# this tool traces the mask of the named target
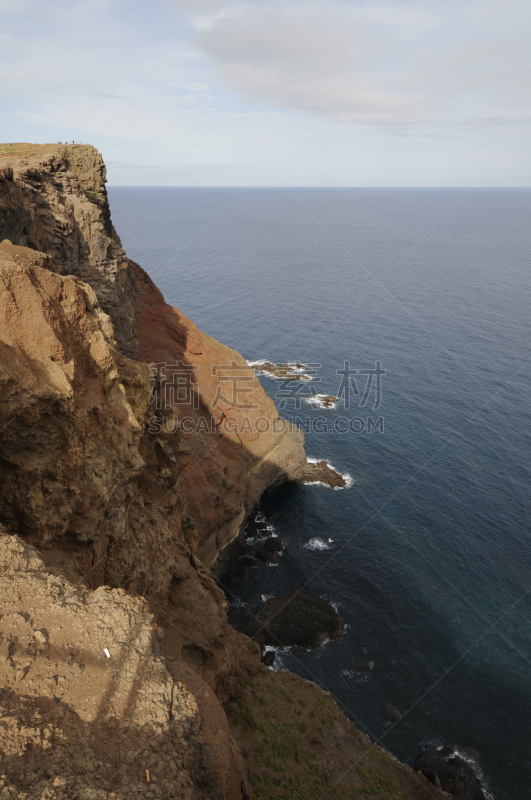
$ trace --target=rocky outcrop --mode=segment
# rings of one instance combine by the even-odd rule
[[[346,478],[333,469],[327,461],[323,460],[318,462],[309,462],[302,464],[292,477],[295,482],[303,484],[320,483],[336,489],[341,489],[347,487],[347,482]]]
[[[7,238],[12,244],[26,246],[52,256],[54,270],[63,275],[74,275],[92,286],[104,311],[111,317],[117,342],[125,355],[136,358],[138,348],[134,320],[133,293],[126,255],[112,224],[105,185],[106,169],[100,154],[91,145],[36,145],[21,144],[4,147],[0,153],[0,242]]]
[[[451,746],[428,749],[416,757],[414,764],[414,769],[419,771],[440,789],[446,792],[456,800],[487,800],[487,795],[472,760],[467,760]]]

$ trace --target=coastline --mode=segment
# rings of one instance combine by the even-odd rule
[[[206,335],[178,310],[168,306],[147,274],[127,258],[111,222],[102,158],[92,146],[19,145],[0,159],[0,250],[4,387],[1,436],[0,553],[3,562],[0,672],[8,704],[0,708],[7,725],[0,732],[0,746],[10,754],[3,780],[7,793],[61,800],[78,795],[120,800],[134,795],[167,797],[175,788],[186,800],[199,800],[204,787],[214,796],[237,800],[253,796],[276,797],[284,784],[339,799],[347,790],[361,797],[379,780],[386,798],[400,790],[405,798],[435,798],[433,786],[365,738],[318,686],[292,674],[276,675],[260,664],[259,647],[227,624],[227,601],[211,577],[210,566],[232,545],[265,489],[286,481],[321,483],[344,489],[348,482],[325,461],[306,460],[301,431],[234,434],[221,428],[224,417],[239,412],[221,399],[214,364],[245,371],[261,414],[276,420],[277,411],[241,355]],[[190,414],[197,421],[208,412],[220,429],[195,435],[149,428],[153,418],[178,416],[178,404],[168,393],[175,364],[191,379]],[[28,755],[30,769],[20,769],[26,738],[37,744]],[[252,772],[261,757],[265,772]],[[363,758],[364,771],[350,768]]]

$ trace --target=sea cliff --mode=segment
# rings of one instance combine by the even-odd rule
[[[290,673],[273,673],[261,664],[259,646],[227,624],[227,600],[211,576],[267,487],[308,476],[303,433],[281,422],[273,404],[240,354],[204,334],[178,310],[168,306],[146,272],[128,259],[111,221],[103,159],[91,145],[13,145],[0,147],[0,797],[105,800],[135,797],[190,798],[382,797],[437,798],[444,794],[371,742],[346,719],[326,692]],[[238,398],[219,388],[236,385]]]

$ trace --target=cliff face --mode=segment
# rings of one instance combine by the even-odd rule
[[[240,355],[198,330],[184,315],[168,306],[143,269],[128,261],[110,222],[102,158],[92,147],[20,145],[0,154],[0,269],[0,523],[0,553],[3,585],[0,594],[0,739],[5,797],[102,799],[141,796],[238,799],[251,796],[246,769],[221,703],[236,703],[257,677],[270,682],[256,646],[226,623],[226,599],[208,571],[267,487],[295,476],[305,460],[302,433],[279,425],[275,408]],[[355,729],[347,726],[345,759],[357,740]],[[233,714],[233,734],[238,738],[243,717]],[[20,755],[31,758],[30,770],[20,770]]]
[[[104,185],[105,171],[100,155],[90,146],[24,148],[0,158],[0,237],[10,234],[2,248],[2,289],[5,300],[4,340],[13,357],[6,353],[5,398],[10,407],[6,417],[4,474],[8,489],[0,500],[6,525],[16,519],[43,544],[64,535],[95,544],[99,561],[107,542],[122,536],[132,496],[165,514],[175,535],[183,534],[208,567],[214,562],[220,550],[237,535],[242,520],[268,485],[291,476],[305,460],[302,435],[296,430],[271,429],[277,412],[241,356],[200,332],[184,315],[166,305],[160,293],[139,266],[129,263],[113,232]],[[168,376],[164,364],[184,366],[195,388],[194,405],[183,405],[166,391],[160,408],[161,385]],[[220,367],[234,365],[246,389],[238,404],[254,408],[236,408],[221,394]],[[131,586],[149,583],[150,557],[144,557],[142,566],[123,565]],[[138,354],[142,361],[159,365],[154,372],[123,355]],[[183,414],[189,419],[185,432],[176,424]],[[256,431],[254,422],[265,419],[267,431]],[[152,581],[161,585],[159,574]]]
[[[153,419],[152,429],[161,428],[156,436],[158,461],[144,473],[142,485],[153,503],[161,494],[167,498],[177,471],[177,481],[173,485],[180,496],[182,515],[190,524],[189,534],[204,564],[211,567],[222,548],[235,538],[242,522],[268,486],[294,477],[305,460],[303,432],[280,421],[273,402],[265,394],[254,373],[240,354],[203,333],[179,311],[167,305],[149,277],[138,265],[131,263],[137,299],[137,327],[139,339],[139,357],[148,363],[169,365],[161,389],[166,404],[171,388],[168,383],[175,380],[170,365],[181,364],[191,368],[197,393],[196,402],[173,406],[173,414],[184,414],[186,419],[185,431],[173,432],[175,417],[162,410],[159,421]],[[180,470],[163,457],[171,453],[182,460]],[[163,466],[172,472],[164,483],[159,477]]]
[[[133,358],[137,356],[138,347],[134,321],[133,296],[126,255],[112,226],[105,185],[106,171],[101,155],[91,146],[16,145],[0,148],[0,242],[7,238],[12,244],[26,246],[52,256],[55,270],[64,275],[74,275],[93,287],[103,310],[112,318],[116,338],[123,353]]]

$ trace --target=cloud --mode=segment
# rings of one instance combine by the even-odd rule
[[[281,11],[267,13],[256,11],[243,17],[221,19],[197,37],[196,41],[215,61],[221,83],[241,94],[246,102],[302,110],[315,114],[322,113],[342,121],[385,124],[423,118],[423,103],[406,90],[398,75],[389,75],[384,82],[365,68],[375,54],[362,37],[357,35],[339,19],[318,15],[307,17],[300,15],[287,15]]]
[[[376,125],[431,124],[442,115],[458,121],[462,115],[458,107],[463,96],[476,112],[469,118],[508,118],[504,111],[510,96],[512,105],[522,109],[528,104],[531,67],[525,29],[530,27],[531,15],[519,0],[509,0],[503,7],[494,0],[447,0],[422,11],[424,3],[379,1],[372,4],[346,4],[337,0],[330,0],[323,14],[323,4],[272,0],[268,2],[210,3],[197,16],[195,42],[211,61],[221,84],[240,95],[245,102],[320,114],[337,121]]]

